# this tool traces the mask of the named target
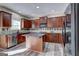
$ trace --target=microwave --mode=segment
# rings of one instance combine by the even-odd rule
[[[41,23],[40,26],[40,28],[46,28],[47,27],[47,23]]]

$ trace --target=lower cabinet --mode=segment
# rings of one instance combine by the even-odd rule
[[[58,33],[46,33],[46,34],[42,36],[44,42],[48,42],[59,43],[63,43],[64,41],[62,34]]]
[[[34,24],[35,28],[39,28],[40,26],[40,19],[36,19],[35,21],[34,19]]]
[[[1,35],[0,38],[0,48],[9,48],[15,45],[17,45],[17,41],[15,36],[9,35]]]
[[[26,36],[18,35],[15,33],[16,34],[6,35],[0,35],[0,48],[9,48],[14,46],[23,42],[25,42],[26,38],[24,37]]]
[[[12,36],[9,35],[7,41],[8,39],[8,47],[9,47],[13,46],[12,41]]]
[[[26,41],[26,37],[21,34],[18,34],[17,37],[17,43],[19,44]]]
[[[0,47],[3,48],[7,48],[8,47],[8,43],[7,36],[5,35],[1,35],[0,38]]]

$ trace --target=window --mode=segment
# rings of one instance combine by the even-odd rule
[[[16,20],[13,19],[12,21],[12,25],[11,29],[14,30],[20,30],[20,21]]]

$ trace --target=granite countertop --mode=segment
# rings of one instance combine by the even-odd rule
[[[13,31],[9,30],[11,31],[7,30],[9,31],[0,31],[0,35],[9,35],[15,33],[17,33],[17,30],[11,30]]]
[[[22,36],[29,36],[27,37],[31,36],[40,37],[46,34],[42,33],[28,33],[30,34],[25,34]]]

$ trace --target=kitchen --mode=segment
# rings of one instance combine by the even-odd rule
[[[7,56],[10,55],[17,56],[15,55],[22,56],[35,56],[40,55],[44,56],[49,55],[54,56],[58,55],[59,56],[68,55],[72,55],[70,54],[71,52],[69,46],[71,40],[70,36],[71,38],[71,5],[69,3],[65,4],[67,3],[63,3],[59,4],[57,3],[53,4],[55,3],[48,4],[50,3],[45,4],[41,3],[40,5],[40,3],[36,4],[27,4],[17,3],[11,4],[4,3],[0,4],[0,48],[1,52],[0,53],[3,53],[7,55]],[[58,6],[61,8],[56,8]],[[65,49],[67,50],[65,53]],[[53,10],[51,9],[55,9],[56,10]],[[51,6],[52,4],[52,8]],[[48,7],[45,7],[46,6]],[[51,10],[51,13],[50,11]],[[34,13],[36,14],[33,14]]]

